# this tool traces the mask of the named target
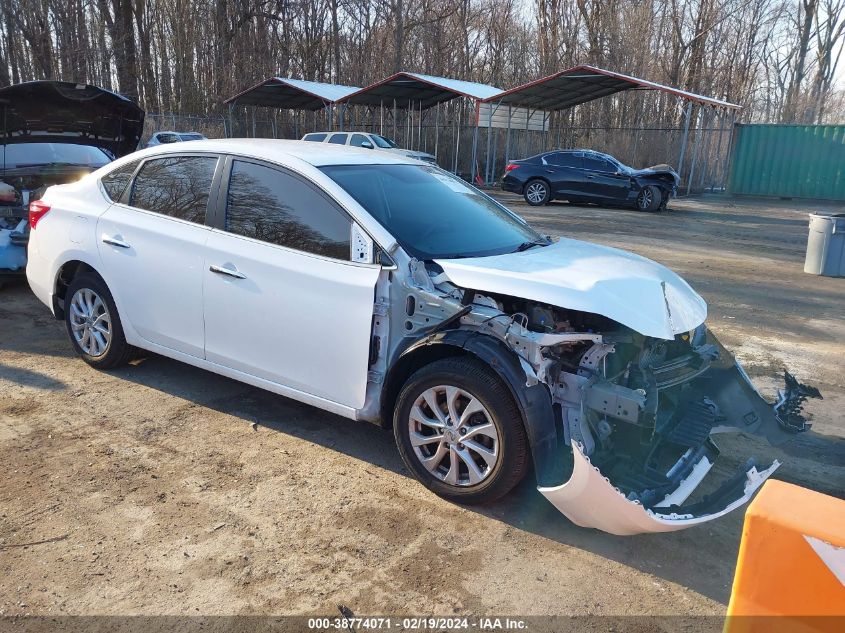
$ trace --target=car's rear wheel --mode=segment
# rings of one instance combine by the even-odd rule
[[[532,206],[540,206],[546,204],[550,198],[550,186],[543,180],[537,178],[526,183],[523,194],[527,203]]]
[[[641,189],[636,199],[636,203],[639,210],[651,212],[659,209],[663,201],[663,193],[659,187],[652,185],[647,185]]]
[[[109,369],[125,364],[131,359],[134,348],[126,342],[121,323],[112,295],[100,277],[92,273],[84,273],[75,277],[68,286],[65,298],[65,318],[67,330],[74,349],[89,365],[99,369]]]
[[[427,365],[412,375],[401,391],[395,411],[394,426],[396,441],[402,458],[415,477],[435,493],[450,500],[468,504],[491,502],[508,493],[524,476],[528,467],[528,444],[520,414],[506,387],[490,368],[479,361],[469,358],[447,358]]]

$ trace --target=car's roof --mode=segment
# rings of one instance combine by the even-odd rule
[[[374,164],[422,164],[418,160],[387,152],[375,152],[371,150],[356,147],[304,141],[251,138],[223,139],[199,140],[157,146],[137,153],[147,155],[173,153],[181,153],[194,150],[239,154],[282,163],[291,158],[297,159],[317,167],[329,165]]]

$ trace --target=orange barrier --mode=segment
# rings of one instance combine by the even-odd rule
[[[842,633],[845,629],[845,501],[787,483],[769,479],[747,509],[731,597],[724,629],[726,633],[751,633],[777,631],[818,631]]]

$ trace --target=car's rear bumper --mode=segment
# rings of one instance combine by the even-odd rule
[[[521,194],[523,193],[523,183],[506,175],[502,180],[501,184],[502,190],[514,193]]]

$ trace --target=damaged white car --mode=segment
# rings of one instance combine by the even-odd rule
[[[765,402],[732,357],[705,328],[706,304],[682,279],[662,266],[630,253],[569,239],[550,240],[484,193],[432,165],[368,151],[302,142],[231,140],[182,143],[136,152],[72,184],[51,187],[33,209],[27,273],[33,291],[66,325],[74,349],[93,367],[110,368],[128,361],[139,347],[353,418],[392,426],[401,455],[416,477],[437,494],[462,503],[490,502],[509,492],[533,466],[540,492],[575,524],[621,534],[675,530],[717,517],[744,503],[779,464],[748,462],[729,480],[710,483],[708,475],[719,453],[712,436],[725,431],[756,433],[776,442],[808,428],[800,409],[805,399],[820,394],[789,377],[777,403]]]

